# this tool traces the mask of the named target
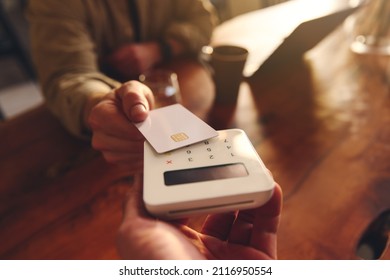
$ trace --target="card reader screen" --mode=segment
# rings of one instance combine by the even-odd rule
[[[168,171],[164,173],[164,180],[166,186],[173,186],[175,185],[192,183],[225,179],[240,177],[244,177],[248,175],[247,169],[243,163],[234,163],[230,164],[220,165],[188,169]]]

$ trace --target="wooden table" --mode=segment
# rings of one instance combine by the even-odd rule
[[[358,259],[356,252],[359,242],[370,224],[382,214],[388,219],[390,206],[390,109],[387,57],[361,56],[350,53],[347,35],[340,27],[298,62],[286,61],[286,65],[245,80],[241,86],[239,99],[232,122],[227,122],[223,127],[237,127],[245,130],[263,160],[284,190],[284,206],[279,235],[279,259]],[[90,148],[88,143],[75,139],[66,132],[58,121],[42,106],[0,125],[0,259],[116,259],[115,234],[121,220],[121,206],[123,198],[131,184],[131,179],[115,167],[105,163],[102,157]],[[190,61],[178,61],[172,66],[178,73],[184,104],[206,121],[212,105],[214,87],[210,77],[198,63]],[[370,240],[381,241],[377,247],[382,247],[381,259],[390,259],[389,240],[389,221],[376,224]]]

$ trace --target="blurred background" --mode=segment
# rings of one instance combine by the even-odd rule
[[[24,9],[27,4],[28,0],[0,0],[0,105],[0,120],[6,120],[42,103],[43,99],[36,81],[32,64],[30,59],[28,29],[28,25],[24,13]],[[221,22],[225,21],[240,14],[272,5],[287,1],[288,0],[247,0],[243,1],[237,0],[211,0],[217,10]]]
[[[0,0],[0,120],[10,118],[26,110],[39,104],[43,101],[35,81],[35,76],[30,58],[28,32],[28,25],[24,15],[24,8],[28,0]]]

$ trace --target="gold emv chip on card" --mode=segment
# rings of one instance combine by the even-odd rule
[[[171,135],[171,140],[172,138],[175,142],[179,142],[189,139],[189,138],[185,133],[181,132],[182,133],[176,133],[178,134]]]

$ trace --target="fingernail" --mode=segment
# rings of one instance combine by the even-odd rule
[[[147,114],[147,110],[146,108],[143,104],[139,103],[139,104],[134,105],[131,110],[131,115],[132,121],[136,122],[140,122],[144,120],[146,118]]]

